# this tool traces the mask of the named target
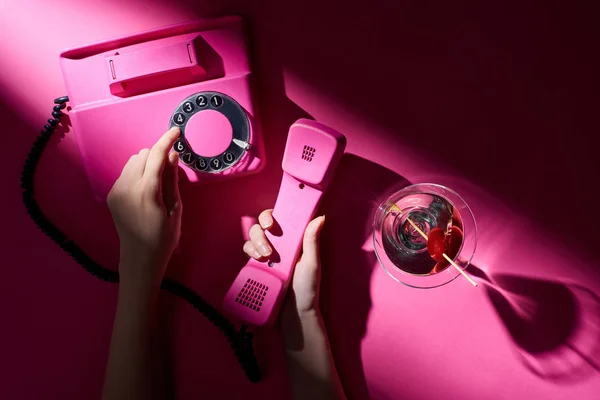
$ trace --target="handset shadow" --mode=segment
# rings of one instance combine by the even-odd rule
[[[320,211],[327,216],[321,238],[322,268],[321,307],[329,336],[336,365],[347,396],[351,399],[370,399],[364,375],[361,357],[361,341],[365,333],[371,306],[370,285],[370,278],[377,261],[373,252],[363,248],[371,239],[373,215],[378,206],[387,196],[409,184],[405,178],[380,165],[355,155],[344,154],[330,187],[324,196]]]

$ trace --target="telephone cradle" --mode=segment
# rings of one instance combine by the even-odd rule
[[[96,197],[103,201],[131,155],[143,148],[150,148],[169,127],[178,126],[182,134],[173,149],[178,152],[185,175],[190,182],[207,182],[259,172],[264,165],[264,148],[252,94],[251,73],[242,21],[239,17],[225,17],[218,19],[178,25],[102,42],[62,52],[59,59],[68,95],[72,128],[82,155],[88,179]]]

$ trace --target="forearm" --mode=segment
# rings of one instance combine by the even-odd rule
[[[162,398],[162,377],[157,362],[156,337],[157,329],[156,306],[159,288],[158,284],[150,284],[127,279],[122,277],[119,287],[118,301],[111,342],[103,395],[103,400],[129,399],[133,400]]]
[[[308,312],[300,316],[296,314],[293,319],[285,322],[284,337],[286,349],[286,361],[292,389],[293,399],[298,400],[308,399],[313,400],[329,399],[343,400],[345,396],[332,358],[328,340],[322,321],[316,312]]]
[[[182,207],[178,184],[178,155],[169,151],[180,134],[179,128],[170,128],[150,149],[145,148],[130,157],[107,196],[107,204],[113,218],[120,243],[120,263],[119,268],[120,280],[118,301],[102,399],[107,400],[124,399],[133,400],[164,398],[164,382],[157,343],[157,304],[159,288],[170,257],[180,238]]]

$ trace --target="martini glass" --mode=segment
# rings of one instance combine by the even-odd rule
[[[463,270],[467,268],[473,257],[477,242],[477,231],[475,219],[470,209],[462,197],[452,190],[438,184],[424,183],[409,186],[393,194],[380,204],[375,214],[373,224],[373,240],[376,255],[380,264],[390,277],[399,282],[411,287],[424,289],[442,286],[456,279],[461,273],[447,261],[436,261],[430,254],[427,247],[427,242],[422,233],[428,236],[433,229],[440,228],[447,236],[452,235],[451,246],[446,251],[457,267]]]

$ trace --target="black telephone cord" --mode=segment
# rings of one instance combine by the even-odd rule
[[[116,283],[120,280],[118,272],[103,267],[90,258],[86,253],[48,220],[41,210],[35,198],[34,185],[34,177],[37,165],[50,139],[60,122],[60,118],[65,114],[61,111],[66,108],[66,104],[69,100],[67,95],[54,100],[55,105],[52,112],[52,117],[44,127],[34,144],[28,155],[23,168],[21,178],[21,185],[23,202],[28,213],[37,226],[51,239],[87,271],[96,277],[107,282]],[[251,382],[258,382],[261,378],[261,373],[253,349],[252,343],[253,335],[247,331],[247,327],[243,325],[238,333],[233,324],[191,289],[173,280],[166,279],[161,282],[161,289],[180,297],[195,308],[224,333],[232,348],[242,368]]]

